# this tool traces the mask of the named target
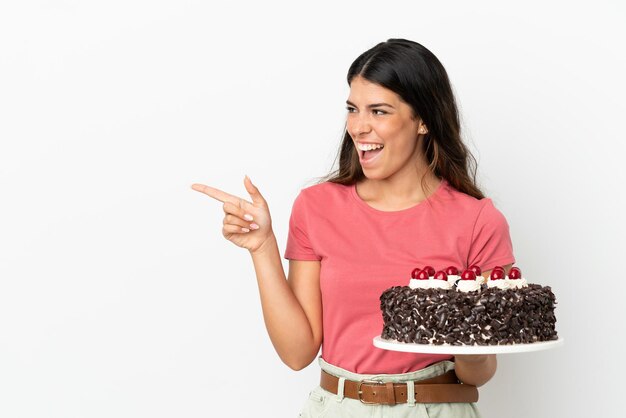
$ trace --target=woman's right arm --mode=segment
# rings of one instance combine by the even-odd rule
[[[255,269],[265,324],[270,338],[275,349],[283,362],[294,370],[299,370],[310,364],[318,354],[322,339],[322,306],[320,290],[320,261],[301,261],[289,260],[289,279],[286,278],[276,239],[271,226],[271,219],[267,203],[253,183],[246,177],[244,185],[252,198],[251,202],[206,185],[194,184],[192,188],[224,203],[224,224],[222,232],[225,238],[250,252]],[[246,218],[245,215],[251,215],[253,220]]]
[[[289,260],[289,279],[286,280],[276,239],[272,233],[271,239],[256,251],[251,252],[257,279],[265,324],[272,343],[283,362],[294,370],[301,370],[312,362],[318,354],[322,340],[322,306],[320,290],[320,261],[307,261]]]

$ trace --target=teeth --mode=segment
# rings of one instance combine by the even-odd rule
[[[368,151],[381,148],[385,147],[381,144],[358,144],[358,149],[362,151]]]

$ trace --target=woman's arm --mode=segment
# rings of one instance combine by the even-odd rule
[[[251,252],[257,279],[265,324],[272,343],[282,361],[292,369],[299,370],[307,366],[317,357],[322,341],[322,308],[320,288],[320,261],[300,261],[290,260],[289,280],[286,279],[276,240],[272,233],[272,238],[257,250]]]
[[[490,355],[459,355],[455,356],[455,371],[457,376],[461,382],[477,386],[481,386],[490,380],[495,374],[497,366],[497,361],[495,353]]]
[[[238,246],[247,249],[251,255],[257,278],[265,324],[274,347],[283,362],[295,370],[300,370],[312,362],[319,351],[322,339],[322,307],[319,284],[320,274],[320,261],[290,261],[289,281],[286,279],[275,236],[272,229],[268,203],[246,175],[244,184],[253,201],[251,202],[207,185],[194,183],[191,188],[222,202],[225,214],[222,232],[224,237]]]
[[[497,367],[497,359],[495,354],[489,355],[459,355],[455,356],[455,370],[458,378],[464,383],[477,386],[481,386],[489,381],[495,374]],[[503,266],[508,275],[508,273],[513,264]],[[491,272],[491,270],[482,273],[483,277],[488,278]]]

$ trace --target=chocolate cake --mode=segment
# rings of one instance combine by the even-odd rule
[[[555,310],[556,300],[550,287],[527,283],[521,276],[521,270],[512,267],[507,276],[501,267],[494,268],[489,278],[482,278],[479,266],[472,266],[459,276],[456,268],[452,267],[436,273],[431,266],[413,270],[409,286],[394,286],[384,291],[380,297],[380,303],[384,324],[380,338],[408,343],[443,345],[497,345],[541,342],[557,339]]]

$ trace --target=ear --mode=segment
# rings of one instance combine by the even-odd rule
[[[426,126],[422,123],[420,123],[418,130],[418,134],[424,134],[428,133],[428,130]]]

